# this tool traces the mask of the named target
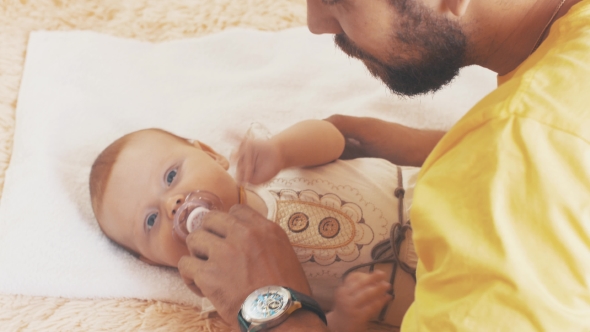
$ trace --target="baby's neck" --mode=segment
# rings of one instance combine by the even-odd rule
[[[246,189],[245,190],[246,197],[245,204],[247,205],[259,213],[266,218],[268,213],[268,209],[263,199],[254,192],[250,190]]]

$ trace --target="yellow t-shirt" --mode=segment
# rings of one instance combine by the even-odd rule
[[[401,331],[590,331],[590,0],[585,0],[572,7],[567,14],[555,22],[548,37],[536,51],[512,73],[511,77],[478,104],[448,132],[428,158],[419,176],[411,214],[415,245],[419,258],[415,301],[404,318]]]

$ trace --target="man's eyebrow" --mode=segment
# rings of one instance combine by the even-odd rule
[[[322,0],[322,2],[326,5],[334,5],[340,2],[342,0]]]

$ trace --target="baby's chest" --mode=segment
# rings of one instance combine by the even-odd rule
[[[371,250],[375,244],[388,237],[392,225],[397,222],[396,213],[397,201],[392,199],[382,200],[381,204],[375,204],[374,200],[365,199],[362,195],[348,195],[344,192],[328,191],[319,191],[310,189],[300,190],[287,189],[272,192],[276,199],[276,211],[273,221],[282,227],[287,235],[299,260],[303,265],[308,277],[315,275],[328,273],[338,279],[344,271],[352,266],[371,261]]]

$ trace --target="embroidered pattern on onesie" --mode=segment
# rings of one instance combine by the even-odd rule
[[[331,193],[321,195],[312,190],[297,191],[290,189],[271,192],[277,198],[277,209],[275,222],[279,224],[285,231],[301,263],[311,261],[321,265],[330,265],[337,261],[351,262],[358,258],[362,247],[371,243],[374,238],[373,230],[364,222],[362,209],[355,203],[342,201],[339,196]]]

